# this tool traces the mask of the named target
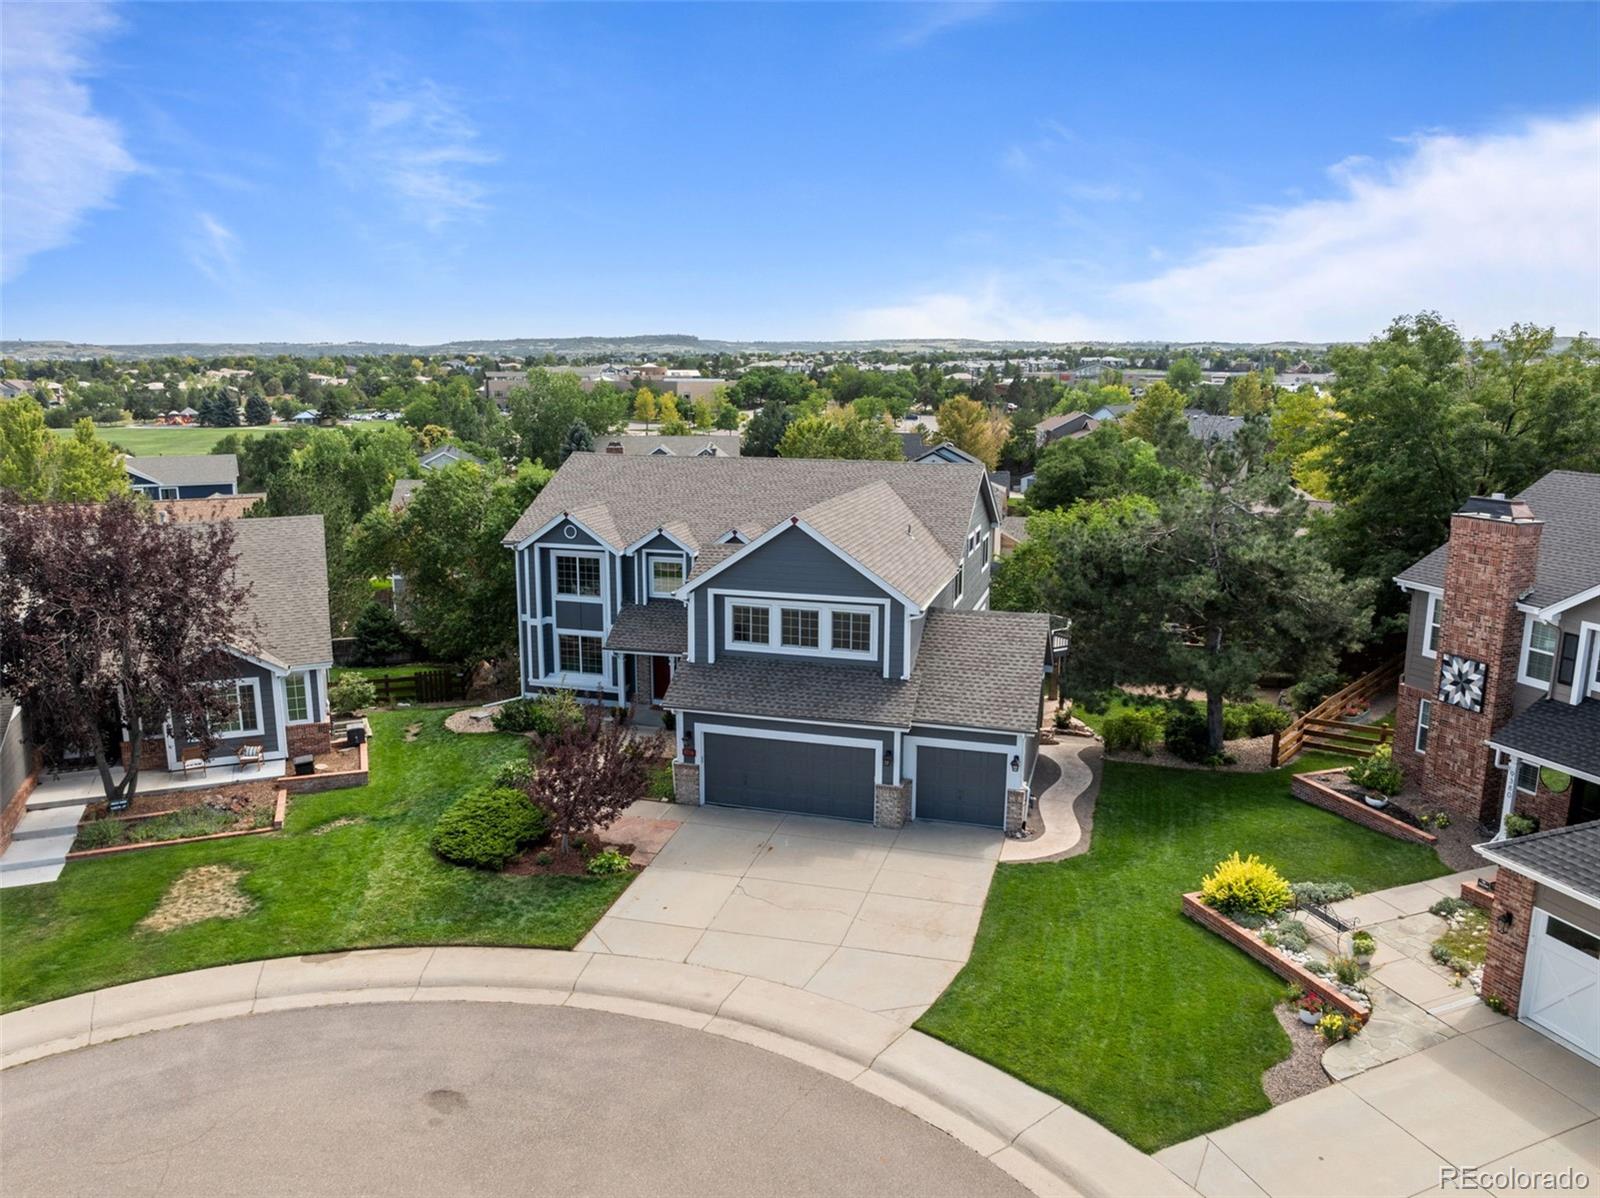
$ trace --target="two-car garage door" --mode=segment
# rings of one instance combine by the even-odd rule
[[[873,821],[876,755],[872,747],[795,741],[704,732],[702,765],[705,803]]]

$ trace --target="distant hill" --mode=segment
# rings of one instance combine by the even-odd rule
[[[449,357],[465,355],[522,357],[552,354],[558,357],[612,356],[622,359],[715,353],[772,355],[833,352],[960,353],[977,355],[999,351],[1045,351],[1065,344],[1089,345],[1112,350],[1181,350],[1185,348],[1256,349],[1315,352],[1326,347],[1315,343],[1276,342],[1253,345],[1243,343],[1083,342],[1000,341],[938,338],[837,341],[733,341],[704,339],[688,334],[647,334],[622,337],[520,338],[455,341],[431,345],[378,342],[187,342],[120,345],[39,340],[0,340],[0,355],[21,359],[77,359],[107,357],[130,360],[189,356],[203,359],[235,356],[348,357],[406,354]]]

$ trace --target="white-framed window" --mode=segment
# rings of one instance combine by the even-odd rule
[[[1442,608],[1441,595],[1429,592],[1425,609],[1425,627],[1421,651],[1423,656],[1431,658],[1437,657],[1441,630],[1441,614]]]
[[[556,594],[562,597],[598,597],[601,593],[601,561],[597,556],[557,553],[555,559]]]
[[[858,654],[872,653],[873,619],[871,613],[855,611],[837,611],[832,614],[830,645],[834,651]]]
[[[253,679],[232,679],[218,684],[220,706],[211,731],[217,736],[255,734],[262,732],[258,682]]]
[[[781,608],[780,613],[780,644],[787,648],[818,648],[820,644],[821,611],[810,608]]]
[[[1431,728],[1431,719],[1432,701],[1428,699],[1420,699],[1418,707],[1417,724],[1415,744],[1416,753],[1422,754],[1426,753],[1428,739]]]
[[[1527,762],[1519,762],[1517,767],[1516,780],[1516,787],[1517,791],[1528,794],[1534,794],[1537,790],[1540,774],[1538,766]]]
[[[649,554],[647,558],[649,577],[649,597],[670,597],[684,582],[684,563],[680,554]]]
[[[602,641],[600,637],[563,633],[558,636],[558,657],[560,670],[564,673],[572,673],[590,675],[600,675],[603,671]]]
[[[1522,658],[1519,670],[1519,681],[1533,686],[1548,687],[1553,676],[1559,632],[1556,626],[1538,621],[1530,615],[1526,621]]]
[[[291,723],[302,723],[311,721],[310,686],[307,671],[294,671],[288,675],[285,681],[286,705],[287,720]]]
[[[757,603],[738,601],[730,603],[726,640],[728,649],[760,648],[770,652],[838,658],[876,660],[878,655],[878,608],[790,602]]]
[[[981,544],[981,564],[983,570],[988,570],[990,563],[990,541],[989,537],[985,536]]]
[[[766,645],[770,639],[770,609],[765,606],[734,604],[731,609],[730,636],[732,643]]]
[[[958,570],[955,580],[954,600],[959,601],[963,597],[964,589],[964,565],[963,568]]]
[[[158,488],[158,497],[163,500],[176,500],[179,496],[179,489],[174,486],[162,486]]]

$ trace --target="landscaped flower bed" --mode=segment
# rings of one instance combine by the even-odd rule
[[[1294,775],[1291,781],[1291,793],[1295,798],[1336,814],[1370,829],[1398,839],[1433,846],[1438,838],[1412,818],[1402,818],[1398,806],[1390,802],[1384,809],[1376,809],[1367,803],[1360,789],[1349,784],[1347,769],[1334,769]]]
[[[80,859],[193,840],[269,832],[282,825],[286,796],[280,788],[260,782],[202,791],[179,792],[170,798],[183,800],[184,806],[132,815],[105,816],[80,823],[69,859]]]

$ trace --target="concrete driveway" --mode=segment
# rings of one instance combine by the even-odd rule
[[[705,1195],[1018,1196],[1027,1193],[1010,1176],[952,1137],[857,1087],[750,1045],[670,1025],[595,1011],[479,1003],[323,1007],[207,1023],[100,1045],[7,1070],[0,1138],[7,1196],[78,1194],[441,1195]]]
[[[1556,1191],[1556,1186],[1529,1187],[1514,1174],[1573,1170],[1588,1177],[1588,1189],[1600,1181],[1600,1069],[1514,1020],[1496,1019],[1492,1023],[1285,1104],[1259,1116],[1162,1151],[1156,1157],[1207,1198],[1343,1198],[1354,1193],[1380,1198],[1476,1190],[1498,1196]],[[1446,1171],[1455,1169],[1503,1175],[1508,1184],[1453,1182]]]
[[[645,871],[577,948],[586,951],[689,962],[809,990],[910,1025],[942,992],[968,958],[1004,836],[997,830],[921,822],[897,831],[837,820],[739,809],[637,803],[625,819],[656,825],[669,820],[678,824]],[[626,822],[607,833],[613,839],[629,839]]]

